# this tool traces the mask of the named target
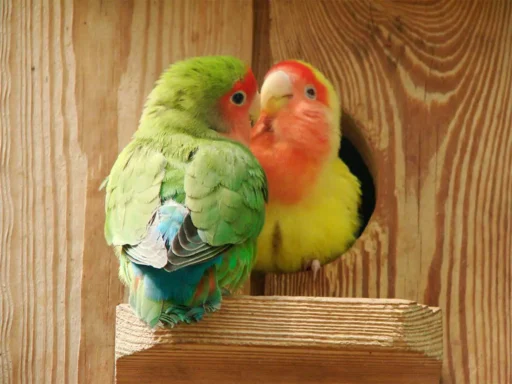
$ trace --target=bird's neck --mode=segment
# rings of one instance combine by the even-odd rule
[[[315,153],[314,151],[299,147],[290,145],[284,142],[275,142],[275,136],[267,135],[266,137],[262,137],[257,141],[251,143],[251,149],[263,168],[267,177],[269,193],[269,200],[271,203],[290,204],[295,204],[308,197],[324,167],[325,163],[329,160],[328,154]]]

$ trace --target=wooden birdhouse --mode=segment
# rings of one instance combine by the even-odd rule
[[[409,1],[303,0],[35,1],[0,1],[0,197],[0,248],[0,382],[133,383],[439,383],[512,383],[512,235],[512,171],[512,3],[505,1]],[[154,331],[142,324],[126,304],[126,294],[118,279],[118,263],[103,239],[104,193],[97,190],[137,126],[144,101],[162,70],[177,59],[210,54],[232,54],[251,64],[260,83],[271,64],[289,58],[303,59],[320,69],[339,90],[343,112],[340,156],[362,182],[364,227],[353,247],[323,268],[315,280],[310,271],[287,274],[253,274],[242,295],[224,299],[222,309],[196,324]]]

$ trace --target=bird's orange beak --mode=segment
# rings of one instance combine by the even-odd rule
[[[264,82],[261,89],[261,112],[271,117],[273,116],[287,104],[293,95],[293,91],[292,82],[288,74],[281,70],[270,73],[267,77]]]

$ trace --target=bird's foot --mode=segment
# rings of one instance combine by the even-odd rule
[[[319,260],[318,259],[315,259],[311,260],[304,262],[304,270],[311,270],[313,273],[313,281],[315,281],[318,273],[319,272],[321,268],[321,264]]]
[[[182,305],[178,305],[174,306],[171,306],[163,311],[160,315],[159,321],[167,328],[172,328],[180,323],[186,323],[188,324],[202,320],[205,310],[202,306],[198,307],[190,307]]]
[[[205,312],[210,313],[214,312],[220,309],[221,305],[220,302],[207,302],[203,305]]]

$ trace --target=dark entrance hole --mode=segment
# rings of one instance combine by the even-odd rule
[[[342,138],[339,156],[348,167],[353,174],[360,180],[362,192],[362,203],[359,209],[359,213],[362,219],[362,225],[357,236],[358,238],[366,227],[373,213],[376,203],[376,192],[374,178],[370,169],[374,169],[373,159],[371,155],[370,149],[364,138],[360,128],[350,115],[343,113],[341,125],[342,127]]]

